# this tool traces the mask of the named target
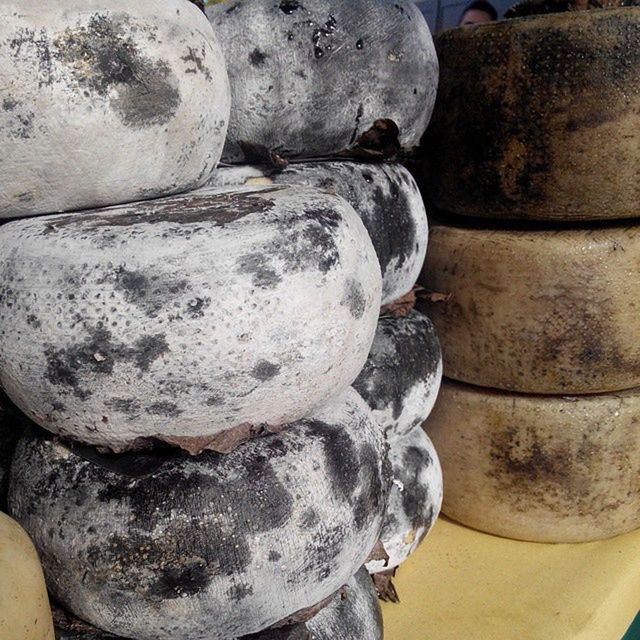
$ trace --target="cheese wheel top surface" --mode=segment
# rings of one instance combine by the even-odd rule
[[[640,210],[640,51],[640,7],[564,13],[509,20],[442,32],[435,39],[442,72],[435,113],[424,143],[430,157],[427,179],[434,203],[440,209],[464,215],[500,218],[590,220],[638,217]]]
[[[433,320],[443,348],[445,376],[483,386],[529,393],[596,393],[640,386],[640,327],[637,310],[640,306],[640,225],[599,226],[556,230],[530,230],[477,228],[470,225],[437,224],[432,227],[432,241],[421,281],[430,290],[451,294],[451,300],[420,306]]]
[[[261,145],[283,156],[316,156],[334,153],[350,147],[380,118],[393,119],[400,131],[400,144],[410,147],[416,146],[428,123],[433,107],[437,85],[438,65],[430,32],[422,14],[412,2],[383,0],[236,0],[208,7],[207,11],[226,57],[233,96],[231,119],[223,159],[232,162],[246,161],[240,142]]]
[[[600,395],[552,397],[503,393],[444,380],[436,407],[424,426],[438,451],[444,475],[444,494],[443,513],[468,526],[506,537],[541,542],[584,542],[622,534],[640,526],[640,436],[638,430],[639,390]]]
[[[11,0],[0,7],[0,138],[3,150],[0,172],[0,219],[109,205],[183,191],[203,184],[220,158],[229,120],[230,90],[222,52],[204,14],[186,0],[145,1],[141,0],[67,0],[35,4],[26,0]]]
[[[146,438],[157,438],[197,451],[207,445],[208,439],[233,429],[262,425],[278,426],[296,420],[349,386],[362,368],[373,340],[380,304],[381,277],[378,262],[366,230],[354,210],[343,199],[309,188],[276,188],[223,192],[211,189],[84,214],[41,217],[6,224],[0,228],[0,379],[9,396],[30,418],[50,431],[117,451],[143,445]]]

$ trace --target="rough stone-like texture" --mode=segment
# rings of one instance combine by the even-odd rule
[[[328,155],[349,148],[380,118],[392,119],[400,129],[400,143],[406,147],[416,146],[428,123],[434,104],[438,78],[438,64],[431,36],[425,20],[415,5],[407,0],[303,0],[233,0],[206,9],[226,56],[233,97],[231,119],[223,159],[232,162],[246,161],[239,141],[261,145],[284,157]]]
[[[640,284],[637,275],[640,258],[640,226],[618,226],[547,230],[485,228],[448,224],[432,225],[432,242],[421,281],[428,289],[453,294],[448,301],[418,305],[432,318],[442,344],[445,376],[482,386],[529,393],[572,394],[605,392],[640,386]]]
[[[426,316],[414,310],[406,318],[389,316],[380,318],[371,350],[367,362],[353,386],[365,400],[392,443],[406,435],[426,419],[433,408],[440,386],[443,366],[440,345],[434,326]]]
[[[431,197],[438,208],[459,214],[484,217],[569,220],[629,218],[638,216],[640,197],[640,60],[640,8],[569,12],[505,21],[442,32],[435,40],[442,72],[434,116],[424,141],[430,160],[426,175]]]
[[[508,394],[457,383],[446,380],[433,413],[426,423],[426,429],[438,452],[444,473],[444,494],[443,513],[468,526],[501,536],[540,542],[582,542],[611,537],[640,527],[640,437],[638,428],[640,393],[638,389],[614,394],[567,397]]]
[[[504,14],[504,18],[512,18],[523,17],[542,14],[563,12],[568,11],[577,11],[608,8],[640,6],[640,0],[524,0],[510,7]]]
[[[74,450],[41,435],[24,438],[18,446],[11,474],[10,505],[12,513],[30,533],[40,553],[51,593],[69,610],[103,630],[141,640],[223,640],[263,630],[336,593],[364,563],[379,536],[385,510],[390,473],[383,434],[364,403],[351,389],[329,404],[277,434],[254,440],[225,456],[208,451],[195,458],[175,450],[101,457],[87,447]]]
[[[332,603],[306,624],[311,632],[310,640],[383,640],[383,622],[378,599],[372,580],[367,571],[363,567],[346,586],[342,593],[336,597]]]
[[[220,167],[209,182],[213,186],[229,186],[267,184],[311,186],[335,193],[348,201],[360,216],[371,238],[381,266],[383,279],[382,304],[386,305],[401,297],[412,289],[418,277],[426,255],[428,236],[427,213],[418,187],[410,173],[401,164],[378,164],[347,162],[307,162],[291,165],[283,171],[254,166]]]
[[[406,436],[391,445],[389,455],[393,470],[393,482],[390,493],[381,537],[381,541],[389,557],[389,561],[374,560],[367,563],[367,568],[371,574],[394,570],[412,554],[431,530],[439,514],[443,498],[443,479],[441,466],[435,449],[430,439],[419,426]]]
[[[196,452],[213,444],[211,439],[232,429],[247,430],[247,425],[276,427],[298,419],[350,385],[363,367],[374,335],[380,304],[381,273],[369,235],[354,210],[343,199],[314,189],[273,187],[240,191],[206,190],[89,213],[42,217],[8,223],[0,227],[0,381],[10,397],[35,422],[55,433],[114,450],[144,446],[147,438],[158,438]]]
[[[8,487],[8,479],[10,466],[13,455],[14,449],[24,430],[24,425],[23,421],[11,403],[0,390],[0,511],[4,511],[6,506],[6,498]]]
[[[64,0],[34,3],[30,0],[9,0],[0,6],[0,138],[0,219],[109,205],[187,190],[203,184],[220,158],[229,120],[230,90],[223,55],[206,17],[188,0]]]

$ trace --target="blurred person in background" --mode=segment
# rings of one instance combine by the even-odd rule
[[[464,9],[459,22],[459,26],[462,26],[496,21],[498,17],[497,12],[493,5],[485,0],[475,0]]]

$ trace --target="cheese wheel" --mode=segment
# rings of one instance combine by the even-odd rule
[[[335,153],[350,147],[381,118],[393,120],[399,129],[399,143],[407,148],[417,146],[430,118],[437,88],[438,64],[430,32],[421,12],[409,0],[274,0],[233,1],[209,7],[207,11],[226,57],[232,92],[231,122],[222,160],[233,162],[252,161],[244,153],[240,143],[259,145],[286,157],[298,156],[313,157]]]
[[[145,0],[60,0],[38,4],[27,0],[13,0],[0,8],[0,139],[3,150],[0,166],[0,219],[108,205],[187,190],[203,184],[220,158],[229,120],[230,90],[222,52],[203,13],[186,0],[167,0],[151,3]]]
[[[441,382],[443,365],[439,341],[432,323],[424,314],[414,310],[406,317],[384,316],[380,318],[371,350],[365,366],[353,385],[370,407],[376,420],[382,427],[392,443],[408,434],[426,419],[434,406]]]
[[[361,569],[348,583],[341,594],[336,597],[330,604],[306,624],[311,632],[309,640],[383,640],[383,622],[379,602],[373,582],[365,568]]]
[[[176,444],[196,453],[207,446],[224,451],[229,442],[255,430],[272,429],[302,417],[353,383],[364,363],[372,343],[380,305],[381,272],[368,234],[354,210],[341,198],[309,188],[273,188],[226,192],[213,189],[77,215],[52,216],[12,222],[0,227],[0,382],[14,402],[35,422],[55,433],[116,451],[145,446],[151,437]]]
[[[73,613],[101,629],[138,640],[199,640],[203,638],[233,638],[265,629],[333,595],[363,565],[380,535],[390,479],[384,437],[363,401],[351,390],[280,433],[256,439],[225,456],[208,451],[194,458],[176,450],[99,457],[92,448],[73,449],[45,437],[24,438],[18,446],[12,468],[10,507],[15,517],[30,532],[42,557],[48,584],[53,596]]]
[[[436,407],[426,423],[426,429],[439,454],[444,474],[444,513],[465,525],[505,537],[542,542],[581,542],[611,537],[640,527],[640,436],[637,425],[640,406],[640,389],[615,394],[568,397],[533,396],[503,393],[445,381]]]
[[[420,306],[432,318],[442,344],[445,376],[483,386],[531,393],[574,394],[603,392],[640,386],[640,328],[637,311],[640,306],[640,287],[637,276],[640,253],[640,226],[619,226],[566,229],[555,231],[478,228],[440,224],[432,227],[432,242],[421,280],[428,289],[452,294],[451,300]]]
[[[631,218],[640,215],[640,47],[640,7],[552,14],[445,31],[435,38],[441,69],[440,86],[432,123],[424,143],[429,155],[427,179],[432,200],[438,208],[455,213],[481,217],[572,220]]]
[[[426,255],[428,236],[427,213],[417,184],[407,169],[399,164],[380,164],[324,161],[293,164],[283,171],[247,165],[232,167],[219,167],[209,184],[213,186],[227,186],[267,184],[310,186],[333,192],[347,200],[360,216],[370,236],[380,263],[383,277],[382,305],[389,304],[411,291],[418,277]]]
[[[388,561],[376,560],[370,561],[366,566],[371,574],[394,570],[404,562],[418,547],[433,527],[441,509],[443,497],[443,486],[442,471],[436,450],[428,437],[419,426],[402,439],[391,444],[389,455],[393,471],[393,480],[390,493],[381,537],[381,541],[389,558]]]
[[[25,532],[12,519],[0,512],[0,637],[4,640],[54,640],[52,620],[41,565],[34,547]]]
[[[550,13],[620,7],[635,6],[640,6],[640,0],[523,0],[511,6],[504,14],[503,18],[513,18]]]

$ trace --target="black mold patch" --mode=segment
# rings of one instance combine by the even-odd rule
[[[273,550],[269,552],[268,559],[271,562],[276,562],[280,561],[282,556],[277,552]]]
[[[188,73],[201,73],[205,76],[207,80],[212,80],[211,71],[205,66],[204,61],[206,57],[205,49],[203,45],[200,51],[199,51],[189,46],[187,55],[181,57],[181,60],[187,63],[192,63],[194,67],[187,68],[185,72]]]
[[[386,455],[382,462],[383,472],[382,481],[376,474],[381,465],[380,456],[373,446],[366,443],[359,452],[359,461],[360,477],[359,484],[362,490],[354,502],[354,521],[357,528],[362,531],[376,515],[383,512],[388,490],[391,482],[391,470]]]
[[[196,297],[188,303],[188,306],[186,310],[186,314],[193,319],[197,319],[203,317],[206,309],[210,307],[211,303],[211,299],[209,297],[199,298],[201,297]]]
[[[268,56],[262,52],[256,47],[249,55],[249,60],[251,65],[257,67],[264,66],[265,62]]]
[[[253,587],[250,585],[245,583],[236,585],[227,591],[226,593],[229,598],[235,602],[240,602],[247,597],[253,594]]]
[[[34,122],[35,116],[34,112],[26,108],[19,102],[11,98],[5,98],[2,103],[2,108],[8,115],[8,121],[6,130],[11,138],[16,138],[27,139],[31,138],[34,130]]]
[[[210,578],[208,570],[206,566],[203,562],[199,562],[183,567],[168,567],[161,571],[155,582],[149,587],[149,595],[162,600],[175,599],[196,594],[207,589],[210,583]]]
[[[302,8],[303,8],[301,4],[298,0],[281,0],[279,5],[279,9],[285,14],[290,15]]]
[[[408,447],[404,453],[402,460],[402,466],[394,471],[398,480],[403,484],[402,503],[404,512],[414,528],[417,528],[424,525],[425,506],[430,502],[429,489],[420,483],[419,479],[422,473],[434,463],[428,451],[414,447]]]
[[[327,579],[330,575],[335,562],[343,548],[346,533],[343,526],[338,526],[319,529],[313,540],[305,547],[305,560],[296,577],[296,582],[307,582],[311,580],[321,582]]]
[[[361,319],[366,311],[366,298],[361,284],[352,278],[349,278],[345,286],[345,293],[341,304],[348,307],[351,314],[355,319]]]
[[[272,266],[267,256],[263,253],[251,253],[240,257],[237,262],[237,272],[240,274],[246,274],[251,275],[254,286],[266,289],[275,288],[283,279]]]
[[[157,415],[167,417],[175,417],[179,416],[182,412],[175,403],[163,401],[163,402],[154,403],[145,409],[146,413],[153,415]]]
[[[140,128],[166,124],[174,117],[181,102],[177,79],[166,62],[159,60],[154,61],[142,55],[133,39],[127,32],[127,26],[123,20],[117,20],[106,14],[96,13],[90,18],[86,27],[82,26],[67,29],[54,43],[53,54],[56,59],[67,66],[79,86],[109,100],[114,110],[125,126]]]
[[[263,382],[271,379],[278,375],[281,369],[281,366],[267,361],[261,361],[254,368],[252,372],[252,376],[257,379]]]

